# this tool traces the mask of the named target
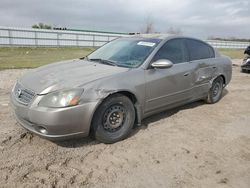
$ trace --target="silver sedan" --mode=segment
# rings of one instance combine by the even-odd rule
[[[51,64],[31,70],[18,80],[11,93],[11,101],[17,120],[23,127],[36,134],[49,139],[63,139],[87,136],[91,134],[98,140],[105,143],[113,143],[126,138],[134,126],[141,124],[142,119],[158,112],[199,100],[204,100],[208,103],[215,103],[221,100],[223,89],[231,80],[232,70],[231,60],[227,57],[219,54],[217,50],[201,40],[185,37],[158,35],[160,36],[152,36],[141,35],[132,37],[119,38],[103,46],[84,58]]]

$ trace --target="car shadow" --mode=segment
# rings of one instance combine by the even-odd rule
[[[164,111],[148,117],[143,120],[141,126],[136,126],[132,131],[128,137],[132,137],[138,133],[140,131],[148,128],[148,127],[151,123],[159,121],[162,119],[168,118],[176,114],[180,111],[190,109],[195,108],[199,106],[206,105],[210,105],[206,103],[205,102],[201,100],[199,101],[194,102],[178,107],[174,108],[170,110],[166,110]],[[59,146],[69,148],[75,148],[100,144],[100,142],[93,139],[94,138],[88,137],[84,137],[86,138],[80,138],[63,141],[52,141]],[[222,94],[222,98],[226,96],[229,93],[227,89],[224,89]]]
[[[59,146],[67,148],[76,148],[88,146],[99,144],[100,142],[97,141],[90,137],[86,137],[82,138],[78,138],[62,141],[53,141],[53,143],[57,144]]]
[[[185,110],[195,108],[199,106],[206,105],[211,105],[209,104],[202,100],[194,102],[190,103],[189,103],[185,105],[168,110],[166,110],[162,112],[152,115],[148,117],[143,120],[140,126],[136,126],[132,132],[131,133],[129,137],[131,137],[137,134],[139,131],[147,129],[150,124],[154,122],[160,121],[161,119],[165,119],[170,117],[174,115],[183,110]],[[227,89],[224,89],[222,94],[222,98],[224,97],[229,93]]]
[[[136,126],[132,132],[129,137],[131,137],[137,134],[139,131],[147,129],[151,123],[159,121],[163,119],[169,118],[170,117],[174,115],[183,110],[190,109],[194,108],[198,106],[206,105],[207,104],[203,101],[198,101],[191,103],[178,107],[168,110],[166,110],[162,112],[152,115],[148,117],[143,120],[140,126]]]
[[[223,91],[222,96],[222,98],[225,96],[230,92],[225,88]]]

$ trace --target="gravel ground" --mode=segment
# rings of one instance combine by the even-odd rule
[[[128,139],[111,145],[106,145],[87,138],[63,142],[53,142],[42,139],[26,131],[17,124],[11,112],[8,100],[10,91],[15,81],[25,70],[10,70],[0,71],[0,187],[108,187],[230,187],[250,187],[250,81],[250,74],[241,74],[238,66],[233,67],[233,79],[229,86],[225,89],[223,98],[218,104],[209,105],[202,102],[198,102],[158,114],[143,121],[143,126],[136,129]],[[233,62],[238,64],[239,60]]]

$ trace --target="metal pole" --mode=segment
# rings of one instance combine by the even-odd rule
[[[37,32],[38,31],[34,31],[35,37],[35,46],[38,47]]]
[[[59,33],[57,31],[57,47],[61,46],[60,45],[59,38]]]
[[[95,35],[93,35],[93,47],[95,47]]]
[[[76,34],[76,46],[79,47],[79,36],[80,35]]]
[[[10,29],[8,29],[8,33],[9,41],[9,45],[12,45],[13,43],[12,37],[12,33]]]

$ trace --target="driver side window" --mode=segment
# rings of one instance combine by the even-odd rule
[[[159,50],[156,54],[153,59],[153,63],[154,62],[160,59],[167,59],[171,61],[175,64],[181,63],[183,62],[187,62],[188,60],[188,55],[185,47],[184,40],[182,39],[173,39],[168,41],[159,49]]]

